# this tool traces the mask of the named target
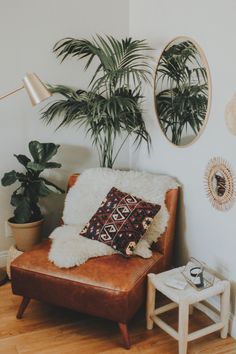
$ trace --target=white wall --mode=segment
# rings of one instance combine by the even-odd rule
[[[53,84],[64,84],[86,89],[91,76],[89,72],[84,73],[82,64],[75,60],[68,60],[61,65],[52,51],[53,44],[61,38],[68,37],[89,38],[95,34],[110,34],[120,38],[126,36],[128,32],[128,4],[126,0],[102,0],[98,1],[88,0],[69,0],[65,1],[51,0],[23,0],[19,1],[13,0],[0,1],[1,5],[0,17],[1,49],[0,82],[0,95],[21,85],[21,80],[25,73],[35,71],[43,81]],[[63,168],[51,174],[50,177],[57,181],[60,185],[64,187],[68,175],[73,172],[83,170],[84,168],[98,165],[97,154],[91,146],[90,139],[85,137],[84,132],[75,128],[68,128],[55,132],[55,126],[45,126],[40,120],[39,107],[32,108],[28,100],[26,93],[22,91],[0,102],[1,131],[0,148],[1,163],[0,168],[0,175],[9,170],[20,167],[13,157],[13,153],[26,153],[29,140],[36,139],[43,142],[53,141],[62,145],[56,159],[63,163]],[[12,208],[8,205],[12,189],[0,187],[0,251],[8,249],[12,240],[4,238],[4,221],[12,215]],[[51,224],[55,215],[62,204],[61,198],[53,198],[45,202]],[[124,168],[128,166],[127,150],[123,152],[116,166]]]
[[[182,195],[180,209],[179,229],[177,249],[178,257],[177,262],[183,264],[189,256],[193,256],[207,263],[232,281],[232,285],[235,289],[236,275],[236,224],[235,219],[236,203],[229,212],[220,212],[214,209],[206,198],[203,182],[204,171],[209,159],[215,156],[221,156],[229,161],[236,174],[236,138],[227,131],[224,121],[224,113],[225,105],[236,90],[236,49],[234,37],[236,30],[235,18],[236,4],[234,0],[217,1],[211,0],[180,0],[176,1],[166,0],[130,0],[130,35],[139,38],[146,38],[154,49],[157,57],[167,42],[179,35],[188,35],[197,41],[203,49],[209,62],[212,78],[212,106],[208,123],[204,132],[200,139],[190,147],[178,148],[170,144],[161,133],[154,111],[152,92],[150,87],[147,92],[147,100],[145,105],[147,122],[152,136],[153,149],[151,155],[147,156],[146,151],[140,150],[138,154],[132,154],[133,168],[165,173],[175,176],[182,184]],[[233,309],[235,306],[235,290],[232,295]]]
[[[236,73],[235,18],[236,4],[234,0],[217,1],[213,0],[165,0],[119,0],[69,0],[65,1],[51,0],[23,0],[19,1],[10,0],[1,2],[0,23],[1,43],[0,94],[16,87],[21,81],[22,76],[28,71],[34,71],[45,81],[51,83],[62,83],[86,89],[90,76],[83,72],[82,65],[71,59],[61,65],[52,52],[52,47],[56,41],[66,36],[87,37],[96,33],[112,34],[119,37],[125,36],[130,32],[131,37],[146,38],[154,49],[157,56],[167,42],[177,35],[187,35],[193,37],[205,51],[211,69],[213,89],[212,107],[208,123],[202,136],[195,144],[186,148],[177,148],[168,143],[160,131],[155,115],[151,87],[147,91],[147,98],[145,106],[145,114],[152,137],[153,149],[149,157],[144,146],[138,153],[131,152],[132,168],[168,173],[176,177],[183,184],[180,210],[178,243],[179,263],[185,262],[190,255],[194,256],[204,261],[230,279],[234,285],[236,280],[235,241],[235,217],[236,204],[229,212],[219,212],[212,208],[206,197],[203,185],[203,175],[208,160],[214,156],[221,156],[229,160],[236,173],[236,138],[227,131],[224,121],[224,108],[229,99],[235,91]],[[0,174],[18,166],[12,157],[13,153],[24,153],[28,142],[33,139],[60,143],[62,147],[57,159],[63,163],[63,169],[53,176],[61,185],[65,184],[66,177],[74,170],[80,170],[98,164],[96,154],[91,147],[90,140],[85,138],[83,132],[68,128],[55,133],[52,126],[46,127],[39,119],[39,108],[31,108],[25,93],[21,92],[0,102],[1,129],[0,150],[1,161]],[[8,248],[12,240],[4,239],[4,221],[12,214],[9,206],[10,190],[0,187],[0,251]],[[129,167],[129,162],[126,150],[118,162],[117,167]],[[57,199],[48,206],[52,221]],[[235,306],[235,299],[233,294],[233,306]]]

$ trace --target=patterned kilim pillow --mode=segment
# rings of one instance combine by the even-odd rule
[[[82,236],[105,243],[126,256],[131,256],[138,242],[147,230],[153,219],[160,209],[160,205],[150,203],[142,200],[134,196],[120,191],[114,187],[113,187],[108,194],[97,211],[80,233]]]

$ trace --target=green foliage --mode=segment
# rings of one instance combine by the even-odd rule
[[[100,165],[104,167],[112,167],[117,157],[125,142],[130,135],[134,135],[137,146],[141,144],[142,140],[146,141],[148,148],[150,144],[150,137],[146,129],[142,114],[141,105],[141,86],[143,81],[148,82],[149,71],[148,56],[144,55],[143,51],[150,49],[144,40],[133,40],[130,38],[120,41],[110,36],[103,37],[98,36],[91,41],[69,38],[64,39],[58,42],[54,47],[54,51],[63,62],[66,58],[74,57],[87,60],[84,70],[88,69],[95,58],[98,60],[98,65],[90,82],[88,91],[78,90],[74,90],[65,86],[61,85],[50,87],[51,93],[57,93],[63,96],[63,99],[58,100],[46,108],[42,115],[47,124],[51,123],[56,118],[62,118],[58,128],[74,124],[85,127],[86,134],[91,136],[92,142],[96,147],[99,155]],[[121,145],[116,148],[115,143],[117,136],[121,136],[123,140]]]
[[[208,85],[206,68],[202,67],[198,60],[199,55],[197,49],[191,41],[185,41],[178,44],[174,44],[166,49],[162,56],[157,69],[157,80],[159,84],[165,83],[168,88],[159,92],[156,97],[156,105],[161,127],[166,135],[171,134],[171,141],[175,144],[179,145],[184,131],[190,128],[196,136],[199,132],[204,122],[206,114],[208,102]]]
[[[49,161],[57,152],[59,146],[52,143],[41,143],[37,141],[31,141],[29,144],[29,150],[33,159],[32,162],[26,155],[14,155],[16,158],[26,169],[25,173],[20,173],[13,170],[4,174],[3,178],[1,180],[2,186],[9,186],[18,181],[20,184],[17,189],[13,193],[11,199],[11,205],[15,207],[14,216],[11,220],[16,223],[25,223],[40,220],[42,216],[38,203],[40,197],[44,197],[48,195],[52,192],[59,193],[64,193],[64,191],[48,180],[39,176],[45,169],[60,168],[61,164]]]

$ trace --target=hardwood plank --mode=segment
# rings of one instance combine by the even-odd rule
[[[11,294],[10,282],[0,287],[0,354],[96,354],[174,354],[178,353],[178,343],[166,333],[156,326],[151,330],[146,330],[145,315],[145,310],[140,311],[131,322],[129,326],[129,330],[131,342],[131,349],[128,351],[122,347],[122,339],[120,335],[118,325],[110,321],[89,316],[72,311],[52,306],[32,300],[25,312],[23,319],[19,320],[15,318],[21,298]],[[188,344],[188,354],[236,354],[236,341],[229,337],[223,340],[220,338],[218,333],[214,333]],[[206,316],[196,309],[190,319],[190,331],[196,331],[203,327],[212,323]],[[177,330],[178,326],[178,310],[176,309],[164,314],[160,316]]]

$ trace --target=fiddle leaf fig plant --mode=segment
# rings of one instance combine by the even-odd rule
[[[11,197],[11,205],[15,207],[14,216],[9,220],[14,223],[18,223],[22,224],[40,220],[42,216],[40,208],[38,204],[40,198],[48,195],[52,192],[57,193],[64,193],[64,190],[60,188],[40,175],[45,169],[60,168],[62,164],[55,162],[50,162],[51,158],[56,154],[60,145],[56,145],[53,143],[41,143],[37,141],[31,141],[29,144],[29,149],[32,159],[24,155],[14,155],[20,164],[24,166],[26,172],[16,172],[15,170],[5,173],[1,180],[2,186],[9,186],[17,182],[19,183],[18,187],[13,193]]]
[[[150,70],[149,61],[150,57],[143,53],[150,49],[145,40],[134,40],[130,38],[118,40],[111,36],[97,36],[90,40],[67,38],[60,40],[54,47],[54,51],[62,61],[69,58],[75,58],[86,61],[85,70],[94,64],[93,68],[94,72],[87,90],[75,90],[67,86],[59,85],[50,87],[51,92],[59,94],[61,98],[47,106],[42,115],[42,119],[48,124],[59,118],[58,128],[76,124],[80,127],[84,127],[86,134],[89,134],[98,153],[100,166],[112,168],[125,142],[129,137],[133,137],[137,147],[145,140],[149,150],[151,140],[143,118],[141,105],[142,97],[142,83],[149,81]]]

